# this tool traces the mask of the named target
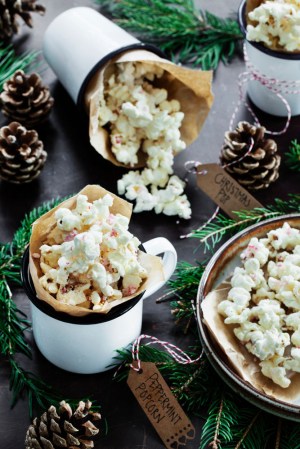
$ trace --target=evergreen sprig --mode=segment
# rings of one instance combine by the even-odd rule
[[[64,199],[57,199],[45,203],[41,206],[33,210],[25,216],[14,235],[11,243],[4,244],[0,244],[0,348],[1,354],[8,363],[10,370],[10,388],[12,392],[12,406],[14,406],[20,397],[27,396],[30,416],[32,416],[35,405],[39,405],[43,409],[50,404],[56,405],[64,398],[50,386],[44,382],[36,375],[28,371],[24,370],[16,358],[19,353],[31,358],[31,349],[26,339],[25,333],[30,326],[30,323],[25,315],[17,306],[12,297],[10,283],[14,284],[21,285],[20,271],[22,256],[29,242],[32,223],[45,213],[60,203]]]
[[[290,142],[289,150],[285,153],[285,161],[287,166],[292,170],[300,172],[300,144],[296,139]]]
[[[275,199],[274,204],[267,206],[264,208],[256,208],[250,211],[236,211],[235,213],[238,219],[234,220],[222,214],[218,214],[214,220],[205,226],[191,233],[191,237],[199,239],[199,243],[204,246],[204,250],[212,250],[225,236],[228,237],[233,235],[251,225],[270,218],[278,217],[285,214],[296,213],[300,213],[300,194],[291,194],[287,200]]]
[[[142,361],[150,361],[156,364],[169,384],[174,394],[184,407],[189,411],[199,415],[203,414],[203,407],[208,407],[200,443],[200,449],[265,449],[269,443],[277,449],[300,449],[300,432],[298,424],[274,419],[271,415],[256,408],[229,391],[227,386],[216,375],[205,356],[196,364],[182,365],[171,358],[169,354],[148,345],[141,345],[139,354]],[[206,248],[212,249],[225,238],[250,225],[265,219],[283,215],[289,213],[300,213],[300,194],[291,195],[288,200],[275,199],[274,204],[269,206],[251,211],[241,211],[237,213],[239,220],[235,221],[223,216],[218,215],[210,224],[199,231],[201,242]],[[176,316],[177,323],[183,320],[194,323],[192,327],[196,328],[194,317],[193,303],[196,296],[199,283],[205,267],[205,261],[194,266],[186,262],[181,262],[178,266],[173,280],[169,281],[169,291],[160,300],[164,300],[172,295],[177,296],[177,301],[171,302],[172,312]],[[131,350],[120,350],[117,359],[118,363],[122,362],[125,369],[118,371],[117,378],[122,381],[127,375],[132,358]],[[194,359],[202,350],[199,340],[197,340],[190,358]]]
[[[238,411],[235,403],[230,394],[226,394],[222,389],[217,387],[214,393],[212,402],[209,407],[206,421],[203,427],[200,445],[200,449],[204,449],[209,446],[213,449],[219,449],[222,447],[222,443],[230,443],[233,439],[233,434],[232,432],[233,426],[237,424],[238,420]]]
[[[12,46],[12,45],[5,46],[0,44],[0,92],[3,88],[3,84],[12,76],[15,71],[20,69],[25,71],[31,63],[32,64],[36,60],[38,53],[36,52],[30,52],[24,55],[17,56]]]
[[[242,38],[242,34],[236,20],[230,19],[222,19],[210,12],[197,9],[194,4],[193,0],[125,0],[119,1],[97,0],[102,7],[102,11],[113,18],[120,26],[135,33],[142,39],[157,45],[176,62],[187,64],[200,65],[204,70],[216,69],[220,61],[227,63],[232,59]]]

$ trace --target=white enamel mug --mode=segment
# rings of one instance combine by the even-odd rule
[[[114,308],[107,315],[95,314],[90,314],[85,317],[74,317],[64,313],[58,313],[53,308],[43,301],[39,300],[36,296],[29,272],[29,251],[26,252],[23,259],[22,276],[24,288],[30,300],[33,334],[37,345],[41,353],[53,364],[65,370],[76,373],[85,374],[99,373],[107,370],[114,362],[114,358],[117,354],[116,350],[128,346],[141,334],[143,305],[143,300],[160,289],[175,271],[177,260],[177,254],[173,245],[166,238],[158,237],[143,243],[143,247],[146,253],[154,255],[163,254],[162,260],[164,271],[165,280],[145,291],[142,295]]]
[[[93,75],[110,60],[120,54],[130,50],[139,49],[145,49],[151,51],[156,54],[162,55],[161,51],[152,45],[144,44],[98,12],[92,8],[86,7],[76,7],[67,10],[56,17],[50,24],[46,30],[43,39],[43,52],[46,60],[57,76],[59,80],[70,95],[75,103],[81,106],[83,102],[84,94],[86,88]]]
[[[245,43],[246,54],[253,69],[269,79],[275,79],[281,82],[287,82],[286,87],[280,87],[279,93],[288,103],[290,107],[292,116],[300,115],[300,54],[275,51],[264,46],[263,44],[246,40]],[[287,107],[282,100],[274,92],[259,81],[255,80],[250,80],[247,86],[247,92],[252,102],[263,111],[276,116],[287,117],[288,113]],[[246,0],[243,0],[239,9],[239,20],[240,28],[246,38]],[[296,93],[289,93],[294,90]]]

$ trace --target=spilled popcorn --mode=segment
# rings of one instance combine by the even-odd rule
[[[60,302],[75,306],[79,305],[88,309],[96,310],[100,309],[108,302],[133,295],[147,276],[147,272],[138,259],[138,247],[141,242],[128,231],[129,219],[123,215],[110,213],[110,209],[113,204],[113,197],[108,193],[102,198],[89,203],[87,195],[79,194],[77,199],[75,208],[71,210],[63,207],[56,210],[55,215],[56,225],[60,234],[61,244],[43,244],[40,248],[40,265],[43,275],[39,280],[41,286]]]
[[[269,232],[266,238],[252,238],[241,256],[243,267],[236,267],[231,280],[231,288],[226,299],[219,303],[218,312],[225,317],[224,324],[234,324],[233,332],[250,353],[258,359],[262,374],[283,388],[287,388],[291,383],[290,376],[292,372],[300,372],[300,229],[291,228],[287,222],[282,227]]]
[[[184,192],[185,183],[173,174],[174,156],[186,148],[186,144],[181,138],[180,129],[185,114],[180,111],[180,104],[176,99],[168,100],[168,93],[166,89],[154,87],[153,83],[164,75],[164,70],[157,66],[153,66],[143,62],[127,62],[118,64],[115,73],[110,76],[105,85],[104,91],[100,100],[99,117],[99,126],[109,126],[111,149],[119,162],[133,167],[138,161],[138,154],[140,150],[147,155],[146,166],[142,171],[132,171],[122,177],[118,182],[118,193],[135,202],[134,212],[138,212],[154,210],[158,214],[175,215],[187,219],[191,217],[191,209],[190,204]]]
[[[285,50],[289,52],[296,52],[300,51],[300,36],[299,32],[300,22],[300,0],[269,0],[260,5],[248,14],[249,19],[254,23],[247,26],[247,39],[250,41],[261,42],[270,48],[280,50]]]

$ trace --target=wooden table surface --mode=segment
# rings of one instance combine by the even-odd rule
[[[48,160],[40,177],[31,184],[21,186],[0,182],[0,241],[9,241],[25,213],[47,200],[77,192],[88,183],[97,183],[116,193],[116,182],[125,171],[103,160],[89,144],[87,122],[77,109],[50,69],[45,62],[42,72],[43,79],[50,87],[55,100],[55,106],[48,122],[38,130],[48,153]],[[96,446],[103,449],[161,449],[163,445],[125,384],[112,381],[112,371],[95,375],[82,375],[72,374],[55,367],[44,358],[36,348],[30,332],[28,336],[33,348],[33,361],[25,360],[23,365],[62,391],[65,397],[84,397],[92,393],[102,405],[102,413],[108,420],[109,434]],[[245,68],[241,57],[236,59],[228,66],[221,65],[214,75],[213,88],[215,99],[214,104],[198,139],[185,151],[175,158],[175,173],[182,177],[186,176],[184,163],[189,160],[197,160],[203,162],[217,162],[224,135],[238,100],[237,78]],[[197,188],[195,176],[189,175],[186,191],[192,205],[193,215],[189,221],[150,213],[134,214],[131,224],[132,231],[143,241],[159,236],[166,236],[176,247],[179,259],[193,263],[203,255],[197,249],[197,239],[182,239],[178,237],[198,227],[215,211],[215,205]],[[20,400],[14,409],[10,410],[9,372],[5,362],[1,361],[0,380],[0,447],[7,449],[23,448],[25,432],[29,424],[27,402]],[[143,332],[171,342],[181,347],[187,346],[187,339],[175,325],[168,304],[156,304],[155,299],[163,290],[144,301]],[[97,8],[92,1],[52,0],[43,2],[47,8],[46,16],[42,17],[34,15],[34,29],[21,28],[20,35],[12,41],[18,52],[41,48],[42,37],[47,25],[61,12],[73,6],[89,6]],[[275,197],[286,198],[288,193],[299,193],[299,176],[282,166],[279,180],[266,191],[258,194],[257,199],[264,204],[269,204]],[[239,0],[197,1],[201,7],[224,17],[236,13]],[[300,118],[295,116],[286,134],[278,138],[279,151],[283,155],[292,139],[300,137]],[[259,113],[262,124],[277,129],[283,125],[284,120]],[[23,290],[14,291],[14,299],[22,310],[29,312],[28,300]],[[189,447],[198,448],[201,420],[191,417],[197,429],[197,437]],[[242,105],[236,120],[250,119]],[[7,122],[0,116],[1,126]]]

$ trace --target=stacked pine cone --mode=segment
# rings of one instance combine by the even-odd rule
[[[17,70],[9,80],[3,84],[3,91],[0,95],[1,107],[4,115],[11,119],[19,122],[27,126],[31,126],[44,121],[49,114],[53,106],[54,101],[47,86],[44,86],[40,77],[37,73],[33,73],[27,76],[22,70]]]
[[[38,176],[46,161],[47,154],[43,147],[43,142],[39,140],[38,133],[33,129],[28,130],[24,125],[29,126],[35,125],[44,120],[49,114],[52,108],[54,101],[50,94],[49,88],[43,85],[40,76],[35,73],[27,75],[21,70],[17,70],[9,80],[4,85],[0,98],[1,106],[3,114],[14,121],[0,129],[0,178],[9,182],[18,183],[30,182]]]
[[[18,122],[13,122],[6,126],[2,127],[0,130],[0,178],[7,181],[19,184],[20,183],[30,182],[38,176],[46,161],[47,155],[43,148],[43,143],[39,140],[37,132],[33,130],[28,130]]]
[[[92,405],[90,401],[80,401],[74,413],[68,403],[62,401],[58,410],[52,405],[40,418],[35,418],[32,425],[27,430],[25,441],[25,449],[58,449],[62,448],[71,449],[89,449],[94,447],[94,443],[93,439],[99,434],[100,430],[99,428],[101,419],[101,415],[90,410]]]
[[[234,131],[225,133],[225,141],[221,152],[220,161],[225,170],[243,186],[250,190],[255,190],[264,189],[277,180],[279,176],[279,169],[281,158],[277,153],[277,144],[273,139],[264,139],[265,127],[256,127],[244,121],[239,123]]]
[[[37,3],[36,4],[36,0],[0,0],[0,39],[5,39],[10,38],[13,34],[18,32],[18,25],[17,18],[20,17],[23,19],[26,25],[32,28],[32,23],[31,12],[37,12],[41,15],[45,13],[45,7]]]

